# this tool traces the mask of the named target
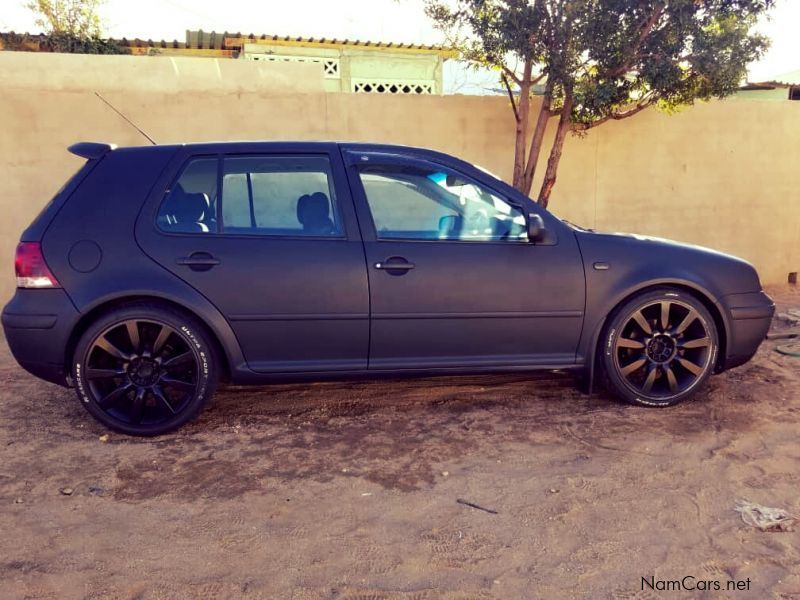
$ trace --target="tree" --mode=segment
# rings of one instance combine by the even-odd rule
[[[128,53],[128,50],[112,40],[101,39],[102,29],[98,9],[106,0],[32,0],[25,6],[37,15],[36,24],[44,29],[47,34],[44,47],[50,51],[59,52],[102,54],[115,54]]]
[[[564,143],[569,132],[579,135],[610,120],[626,119],[652,106],[670,112],[699,100],[722,98],[735,92],[745,77],[747,64],[759,58],[768,46],[768,40],[751,32],[756,20],[773,6],[775,0],[424,0],[427,14],[469,62],[497,70],[509,97],[516,124],[513,185],[525,194],[530,194],[544,144],[548,123],[555,117],[558,121],[537,201],[546,207],[554,186]],[[538,86],[542,98],[530,133],[532,98]]]
[[[43,27],[47,33],[53,33],[66,34],[81,39],[99,38],[101,34],[101,22],[97,10],[105,0],[32,0],[25,6],[38,15],[36,22],[38,26]]]

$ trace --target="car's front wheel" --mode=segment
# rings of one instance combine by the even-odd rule
[[[637,296],[622,305],[611,315],[603,336],[602,358],[607,378],[613,391],[629,402],[640,405],[661,407],[674,405],[686,399],[698,391],[712,374],[718,351],[718,333],[713,318],[702,302],[687,292],[673,288],[657,288]]]
[[[159,435],[178,428],[197,416],[214,393],[218,378],[218,363],[208,335],[197,321],[184,313],[166,306],[147,303],[132,303],[106,313],[88,326],[77,343],[72,364],[72,373],[78,398],[90,414],[107,427],[126,434],[142,436]]]

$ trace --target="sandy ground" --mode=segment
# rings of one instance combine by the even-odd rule
[[[800,598],[800,532],[763,533],[744,525],[733,508],[740,498],[800,513],[800,391],[800,361],[774,353],[775,342],[767,342],[751,364],[717,377],[695,401],[664,411],[622,405],[606,395],[581,396],[567,375],[495,376],[226,389],[198,422],[173,435],[150,441],[110,435],[86,415],[71,392],[37,381],[16,367],[5,348],[0,354],[0,598],[195,598],[391,599],[642,598],[681,597],[681,593],[642,590],[641,577],[669,580],[692,576],[699,580],[749,582],[750,591],[693,593],[691,597]],[[800,293],[779,291],[780,304],[800,307]],[[460,498],[496,511],[497,515],[457,503]]]

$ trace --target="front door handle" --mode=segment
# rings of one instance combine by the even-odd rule
[[[415,268],[415,264],[408,261],[402,257],[392,256],[383,261],[375,263],[374,268],[380,270],[384,270],[388,272],[403,273]]]
[[[193,270],[198,271],[206,271],[219,264],[220,264],[220,260],[205,252],[196,252],[186,257],[181,257],[176,260],[176,264],[183,266],[187,266]]]

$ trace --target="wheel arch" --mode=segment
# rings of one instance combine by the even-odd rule
[[[159,295],[143,293],[144,294],[127,294],[105,299],[99,302],[86,311],[82,313],[72,330],[66,346],[64,360],[68,372],[74,356],[75,349],[80,338],[87,329],[100,315],[125,305],[138,302],[147,302],[168,307],[186,313],[195,319],[203,328],[214,346],[215,351],[221,362],[220,367],[220,375],[224,381],[230,381],[233,376],[232,365],[232,358],[227,347],[222,341],[220,334],[197,311],[176,300]]]
[[[612,300],[606,307],[602,316],[594,328],[588,344],[587,361],[589,372],[590,391],[593,387],[593,384],[598,365],[599,349],[601,341],[601,335],[611,317],[620,306],[637,296],[655,289],[669,287],[687,292],[704,305],[713,317],[719,340],[719,350],[714,368],[715,372],[719,372],[725,361],[730,331],[730,326],[724,312],[712,293],[704,287],[692,281],[672,279],[645,282],[634,288],[629,288]]]

